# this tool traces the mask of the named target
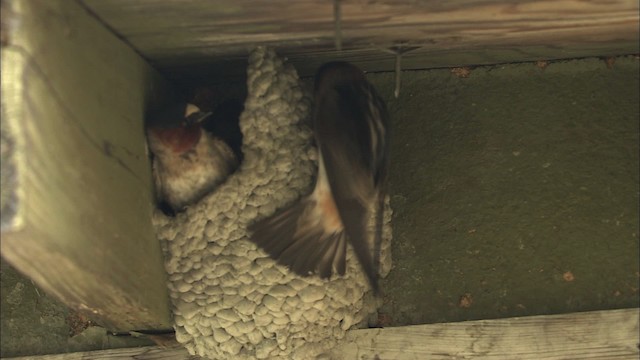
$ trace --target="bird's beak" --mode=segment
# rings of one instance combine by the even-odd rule
[[[190,114],[185,118],[186,124],[189,125],[197,124],[202,122],[213,113],[211,112],[206,112],[198,111]]]

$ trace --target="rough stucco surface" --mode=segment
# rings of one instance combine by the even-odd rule
[[[91,326],[83,330],[76,327],[72,320],[78,314],[68,308],[62,303],[36,287],[33,282],[21,275],[5,261],[0,259],[0,296],[1,300],[0,311],[0,357],[4,358],[9,357],[86,351],[155,345],[151,340],[124,336],[113,336],[104,328],[97,326]]]
[[[299,277],[276,263],[248,240],[247,225],[259,218],[271,215],[279,208],[297,199],[310,190],[315,172],[316,151],[312,144],[312,134],[308,126],[311,102],[293,68],[285,64],[271,51],[259,48],[250,55],[247,81],[248,95],[240,121],[245,159],[239,170],[209,196],[172,219],[158,213],[154,221],[166,253],[166,268],[170,277],[169,288],[174,310],[176,337],[191,353],[211,358],[270,358],[279,357],[307,359],[331,349],[350,327],[366,321],[368,315],[375,312],[377,304],[352,250],[348,250],[346,275],[325,281],[317,277]],[[383,236],[384,261],[383,272],[388,272],[390,265],[390,216],[387,216]]]
[[[391,155],[390,186],[394,211],[394,268],[382,285],[386,296],[382,311],[387,326],[560,313],[639,306],[639,197],[639,128],[640,114],[638,56],[619,57],[610,69],[600,58],[550,63],[545,69],[530,63],[476,68],[464,79],[445,69],[402,73],[402,92],[399,99],[392,99],[392,74],[373,74],[368,78],[386,94],[394,127]]]

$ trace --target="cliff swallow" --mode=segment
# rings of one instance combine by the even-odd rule
[[[201,112],[199,108],[192,104],[182,104],[168,108],[157,116],[163,119],[154,119],[158,126],[150,127],[147,131],[147,135],[149,147],[154,156],[153,161],[153,172],[156,191],[161,202],[166,202],[173,211],[181,211],[185,206],[195,203],[225,180],[238,167],[238,160],[229,146],[219,138],[203,129],[203,121],[212,114]]]
[[[369,280],[374,291],[378,292],[377,269],[371,247],[380,243],[388,161],[389,121],[385,104],[374,88],[366,79],[362,71],[354,65],[343,62],[332,62],[324,65],[318,70],[315,79],[314,135],[319,151],[319,168],[315,187],[312,193],[293,205],[251,226],[252,240],[265,250],[270,256],[300,275],[305,276],[317,274],[324,278],[330,277],[334,271],[341,275],[345,274],[346,244],[350,243]],[[373,210],[377,224],[372,235],[367,225]]]

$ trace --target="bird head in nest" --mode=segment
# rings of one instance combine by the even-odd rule
[[[159,156],[168,152],[176,154],[181,154],[187,152],[196,146],[202,135],[202,124],[211,114],[211,112],[203,112],[196,106],[192,104],[184,104],[180,106],[184,110],[183,117],[176,125],[175,114],[175,110],[170,109],[163,113],[164,117],[170,117],[173,115],[174,119],[169,119],[169,121],[160,121],[164,124],[158,126],[150,127],[147,132],[151,151],[155,154]]]

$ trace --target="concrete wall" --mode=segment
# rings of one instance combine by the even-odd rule
[[[392,74],[374,74],[369,77],[387,97],[394,127],[390,184],[394,217],[394,269],[382,286],[385,292],[384,321],[396,325],[572,312],[638,306],[639,250],[638,240],[639,132],[639,56],[619,57],[609,69],[600,58],[552,63],[545,68],[529,63],[476,68],[465,78],[455,76],[447,69],[402,73],[402,93],[398,100],[392,98]]]

